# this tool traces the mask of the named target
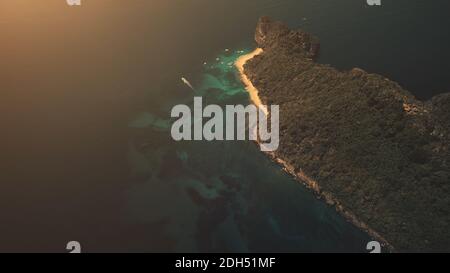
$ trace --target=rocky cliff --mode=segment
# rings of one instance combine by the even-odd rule
[[[396,83],[382,76],[368,73],[358,68],[347,71],[339,71],[332,67],[314,62],[321,48],[317,38],[305,32],[291,30],[282,23],[264,17],[258,22],[255,37],[258,46],[265,50],[245,65],[245,73],[259,91],[263,104],[280,104],[280,147],[274,155],[293,168],[292,173],[306,175],[311,181],[317,181],[317,191],[331,203],[335,203],[340,211],[352,212],[361,223],[365,223],[399,251],[450,251],[450,137],[450,94],[439,95],[428,102],[420,101]]]

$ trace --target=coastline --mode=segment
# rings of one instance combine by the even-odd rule
[[[250,53],[241,56],[235,61],[235,65],[239,72],[241,81],[243,82],[248,93],[249,93],[250,99],[254,105],[262,109],[267,117],[268,113],[267,107],[264,106],[258,94],[258,91],[251,81],[244,72],[244,67],[247,62],[252,59],[256,56],[262,54],[264,49],[260,48],[256,48],[255,50]]]
[[[371,237],[379,242],[385,248],[392,252],[396,249],[382,236],[379,233],[372,229],[365,223],[361,221],[350,211],[344,208],[343,206],[331,193],[322,191],[317,181],[311,178],[300,169],[300,172],[295,172],[295,167],[290,164],[281,158],[274,152],[263,152],[273,161],[282,167],[285,172],[294,177],[297,181],[301,183],[309,189],[319,198],[325,201],[329,205],[334,207],[339,214],[340,214],[348,221],[358,228],[365,232]],[[264,52],[262,48],[258,48],[249,54],[243,55],[236,60],[235,65],[239,72],[241,80],[249,94],[251,102],[258,107],[264,106],[263,102],[259,96],[259,92],[245,73],[245,69],[244,68],[245,64],[256,56],[261,54]],[[266,107],[263,108],[266,115],[270,114]]]

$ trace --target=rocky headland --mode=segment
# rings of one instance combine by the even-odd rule
[[[316,63],[320,48],[319,38],[299,30],[291,30],[284,24],[263,16],[258,22],[255,39],[261,51],[245,63],[243,72],[257,90],[259,98],[264,105],[280,104],[280,148],[269,155],[300,181],[304,183],[356,225],[365,230],[392,250],[413,252],[428,251],[450,251],[450,94],[439,95],[428,101],[420,101],[397,83],[380,75],[368,73],[358,68],[347,71],[340,71],[328,65]]]

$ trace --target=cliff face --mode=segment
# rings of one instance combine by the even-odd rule
[[[277,50],[282,49],[287,51],[290,55],[294,55],[297,57],[302,57],[310,59],[315,59],[318,55],[320,47],[319,39],[307,33],[298,31],[292,31],[284,24],[280,22],[275,22],[267,17],[263,17],[259,20],[255,34],[255,39],[260,47],[267,50],[272,49]]]
[[[254,39],[265,52],[246,63],[245,72],[257,89],[264,104],[280,104],[280,146],[275,155],[294,167],[294,172],[301,172],[318,182],[322,196],[329,196],[382,236],[399,251],[450,251],[450,129],[450,94],[444,94],[426,102],[416,100],[411,94],[396,83],[382,76],[368,73],[356,68],[350,71],[339,71],[327,65],[315,63],[320,46],[317,38],[301,31],[293,31],[283,24],[264,17],[258,23]]]

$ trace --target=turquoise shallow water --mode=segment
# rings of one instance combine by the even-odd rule
[[[348,223],[331,208],[315,198],[313,194],[287,174],[277,165],[272,162],[261,152],[256,144],[248,141],[209,142],[203,141],[174,142],[170,140],[170,129],[171,121],[146,112],[141,114],[129,124],[133,127],[147,130],[146,138],[133,141],[130,146],[130,161],[134,169],[134,175],[141,180],[129,192],[129,211],[133,221],[152,223],[162,223],[158,228],[164,239],[159,246],[155,245],[152,250],[182,251],[247,252],[315,252],[340,251],[363,252],[369,237]],[[234,63],[237,57],[249,50],[224,50],[222,54],[205,62],[194,92],[188,87],[181,88],[180,92],[184,92],[184,103],[192,104],[193,96],[202,96],[205,104],[217,104],[222,106],[230,104],[249,104],[248,94],[239,80]]]

